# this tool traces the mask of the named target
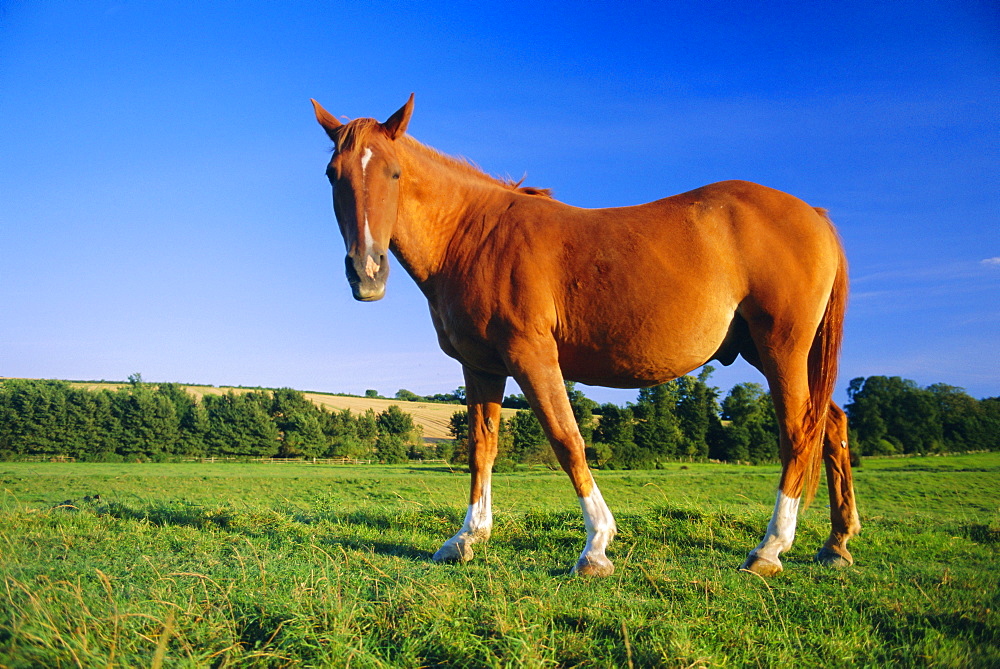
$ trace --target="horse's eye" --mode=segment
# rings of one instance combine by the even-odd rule
[[[394,172],[392,175],[392,179],[397,180],[400,178],[400,172]]]

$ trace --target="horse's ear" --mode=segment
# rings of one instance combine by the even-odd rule
[[[324,128],[330,139],[336,142],[336,136],[343,124],[328,112],[315,100],[311,99],[313,105],[316,118],[320,125]]]
[[[381,124],[382,128],[390,138],[394,140],[405,133],[408,124],[413,111],[414,95],[412,92],[408,101],[387,120]]]

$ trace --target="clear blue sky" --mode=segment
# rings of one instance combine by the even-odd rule
[[[334,222],[324,170],[330,144],[312,117],[311,96],[336,115],[386,117],[416,92],[412,136],[447,153],[466,156],[493,174],[522,177],[576,206],[637,204],[728,178],[748,179],[784,190],[830,210],[846,242],[853,284],[838,398],[852,377],[880,374],[962,386],[976,397],[1000,395],[1000,17],[996,2],[564,2],[105,2],[0,2],[0,376],[111,380],[140,371],[147,380],[274,386],[341,392],[446,392],[463,383],[459,365],[439,352],[423,298],[398,266],[382,303],[355,303],[343,275],[343,245]],[[714,375],[719,387],[762,378],[740,363]],[[636,392],[584,389],[598,401],[632,401]]]

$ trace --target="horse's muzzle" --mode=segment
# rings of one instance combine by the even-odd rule
[[[389,271],[388,259],[385,253],[375,254],[362,253],[358,258],[348,255],[345,260],[347,278],[351,287],[354,298],[359,301],[375,301],[381,299],[385,293],[385,286]]]

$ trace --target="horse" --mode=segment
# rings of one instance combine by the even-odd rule
[[[724,181],[643,205],[587,210],[558,202],[549,191],[490,176],[467,161],[446,156],[407,135],[414,104],[414,95],[384,122],[365,117],[342,123],[312,99],[315,116],[334,146],[325,173],[332,187],[334,212],[346,247],[346,276],[356,301],[378,300],[385,294],[390,252],[424,293],[442,351],[462,364],[469,421],[470,494],[464,524],[432,557],[437,562],[471,561],[474,545],[489,539],[492,527],[491,473],[496,454],[505,382],[512,376],[526,396],[579,500],[588,536],[572,572],[588,576],[609,576],[615,567],[605,553],[616,533],[616,523],[587,463],[584,442],[571,409],[564,381],[620,388],[647,387],[667,382],[714,360],[729,365],[740,355],[761,372],[769,383],[779,427],[781,471],[773,514],[760,543],[751,550],[741,568],[768,577],[783,570],[780,556],[793,542],[799,508],[807,506],[817,490],[821,461],[825,461],[831,504],[831,533],[814,559],[833,568],[854,564],[846,542],[861,529],[854,498],[845,413],[833,403],[848,288],[847,263],[840,240],[827,213],[785,193],[745,181]]]

